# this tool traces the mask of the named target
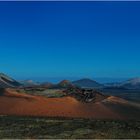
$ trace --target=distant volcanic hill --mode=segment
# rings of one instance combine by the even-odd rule
[[[134,79],[130,79],[126,81],[121,83],[120,86],[121,87],[123,87],[129,89],[140,89],[140,78],[132,78]]]
[[[53,84],[49,82],[44,82],[39,85],[46,88],[50,88],[53,87]]]
[[[67,87],[72,86],[72,83],[68,80],[64,80],[59,83],[57,84],[61,87]]]
[[[6,75],[2,73],[0,73],[0,88],[6,88],[13,87],[17,87],[21,85],[20,83]]]
[[[86,78],[85,79],[77,80],[78,81],[73,81],[72,84],[75,84],[73,85],[78,86],[84,88],[99,88],[103,87],[103,85],[93,80]]]
[[[52,88],[61,88],[59,89],[66,88],[73,87],[73,84],[68,80],[63,80],[58,83],[59,84],[52,85]]]

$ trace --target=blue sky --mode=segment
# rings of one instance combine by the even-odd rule
[[[110,77],[114,78],[127,77],[133,77],[140,76],[140,2],[0,2],[0,71],[8,74],[17,78],[38,77]]]

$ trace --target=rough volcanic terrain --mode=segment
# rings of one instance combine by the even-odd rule
[[[59,98],[48,98],[40,96],[34,96],[22,93],[18,93],[13,89],[4,89],[6,90],[1,90],[1,94],[0,99],[0,115],[7,115],[28,116],[38,116],[59,117],[65,117],[80,118],[84,118],[105,119],[136,119],[140,117],[140,105],[138,104],[133,103],[117,97],[111,96],[104,98],[99,94],[96,95],[96,98],[94,102],[91,102],[87,103],[78,101],[76,98],[68,96]]]

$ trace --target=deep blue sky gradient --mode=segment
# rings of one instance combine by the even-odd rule
[[[140,76],[140,2],[0,2],[0,71],[18,78],[37,77],[133,77]]]

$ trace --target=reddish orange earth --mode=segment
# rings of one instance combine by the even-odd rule
[[[68,97],[54,98],[48,98],[41,96],[34,96],[26,94],[21,93],[17,93],[16,91],[10,89],[6,89],[3,95],[0,96],[0,115],[7,115],[28,116],[36,116],[57,117],[65,117],[80,118],[84,118],[105,119],[125,119],[130,117],[127,115],[126,117],[125,113],[121,113],[120,108],[125,107],[133,107],[131,108],[130,108],[130,112],[131,114],[131,110],[135,105],[129,105],[129,102],[120,98],[111,96],[106,98],[101,97],[101,95],[97,95],[97,99],[96,102],[87,103],[81,102],[72,97],[66,96]],[[137,105],[136,104],[138,110],[139,109],[139,105]],[[116,107],[116,105],[120,105],[117,108]],[[128,114],[129,114],[129,108],[128,110]]]

